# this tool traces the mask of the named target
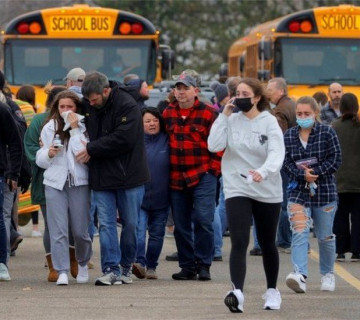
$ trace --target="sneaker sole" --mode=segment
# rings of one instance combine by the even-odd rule
[[[287,279],[286,281],[286,285],[295,292],[298,293],[305,293],[305,290],[301,289],[298,282],[296,280],[292,279]]]
[[[227,306],[232,313],[243,313],[243,309],[239,308],[238,305],[238,300],[234,294],[232,293],[231,293],[227,295],[224,300],[225,305]]]
[[[332,288],[326,287],[323,288],[322,286],[320,290],[322,291],[326,291],[331,292],[335,291],[335,287]]]
[[[95,282],[95,286],[111,286],[112,284],[111,282],[107,282],[99,280],[96,280]]]
[[[271,306],[267,305],[269,306],[264,306],[264,309],[267,310],[280,310],[280,306]]]

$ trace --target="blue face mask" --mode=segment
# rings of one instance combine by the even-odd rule
[[[306,118],[296,118],[296,121],[298,125],[302,128],[309,128],[313,126],[314,122],[315,122],[314,117],[310,117]]]

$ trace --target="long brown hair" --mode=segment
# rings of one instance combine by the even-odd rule
[[[51,106],[50,112],[45,123],[49,122],[52,118],[55,122],[55,129],[54,138],[57,133],[65,146],[70,138],[70,130],[63,131],[65,124],[64,120],[61,116],[58,109],[60,100],[68,98],[74,102],[76,106],[76,113],[82,114],[82,105],[80,99],[77,94],[69,90],[65,90],[58,93],[55,97],[53,102]]]

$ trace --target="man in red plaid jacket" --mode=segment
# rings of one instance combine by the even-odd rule
[[[217,177],[220,173],[220,156],[208,151],[207,140],[211,126],[217,116],[214,109],[198,100],[197,96],[199,92],[194,78],[182,73],[176,82],[174,90],[176,101],[165,109],[163,113],[167,131],[170,137],[170,157],[171,169],[170,176],[171,202],[175,228],[174,234],[178,251],[180,272],[172,275],[173,280],[211,280],[210,271],[214,248],[214,235],[212,222],[214,217]],[[194,230],[194,236],[191,235]]]

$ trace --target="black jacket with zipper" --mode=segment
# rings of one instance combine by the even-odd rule
[[[86,100],[84,100],[86,115],[86,125],[90,141],[87,145],[87,150],[91,158],[89,162],[89,183],[91,188],[96,191],[107,190],[113,190],[127,188],[133,188],[145,184],[149,179],[149,174],[146,159],[143,124],[141,112],[132,96],[129,94],[127,89],[115,82],[110,81],[111,92],[104,107],[100,109],[90,106]]]

